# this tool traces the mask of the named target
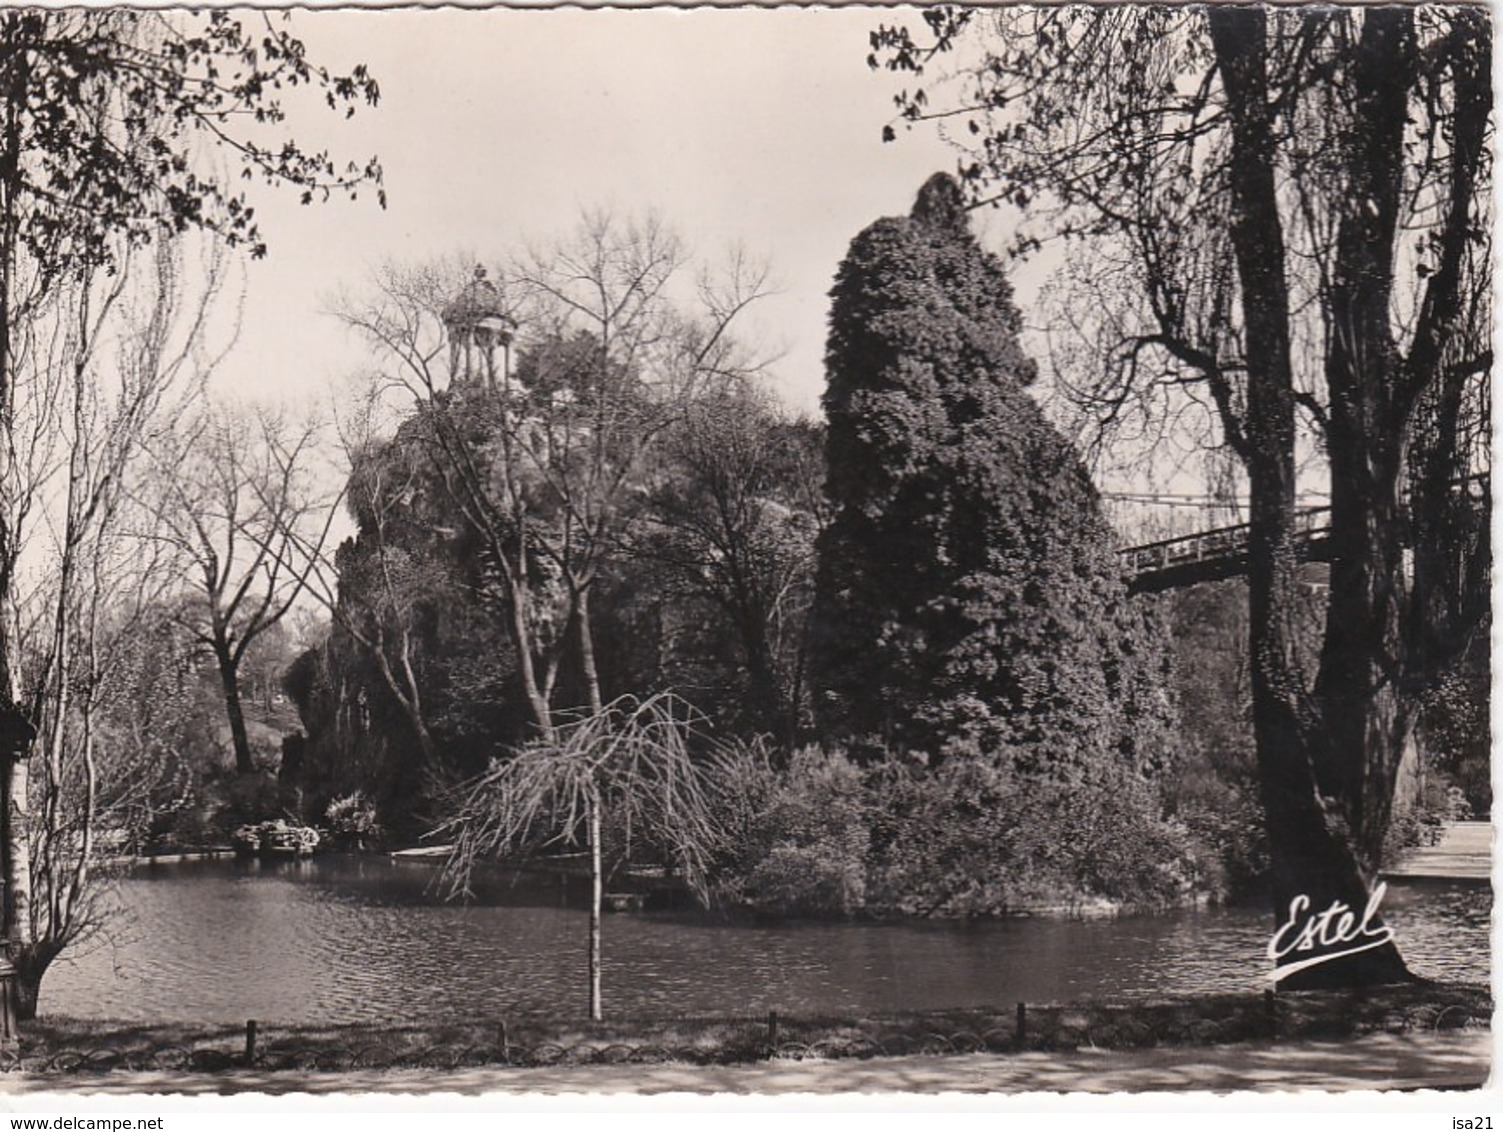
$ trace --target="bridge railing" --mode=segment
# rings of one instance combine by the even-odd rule
[[[1172,567],[1243,556],[1247,552],[1250,524],[1242,523],[1124,548],[1118,552],[1129,574],[1136,575],[1168,569]],[[1297,536],[1308,543],[1330,532],[1330,507],[1322,506],[1302,510],[1295,516],[1295,529]]]
[[[1228,574],[1227,567],[1246,559],[1250,525],[1242,523],[1130,546],[1118,550],[1126,574],[1136,588],[1155,589]],[[1317,558],[1323,539],[1331,532],[1331,510],[1329,506],[1303,507],[1295,515],[1295,533],[1303,549]],[[1490,473],[1483,471],[1454,481],[1451,488],[1480,511],[1490,502]],[[1157,577],[1173,571],[1173,578]],[[1196,566],[1206,566],[1205,570],[1197,573]]]

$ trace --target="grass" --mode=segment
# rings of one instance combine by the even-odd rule
[[[1277,1038],[1337,1038],[1372,1032],[1489,1026],[1493,1006],[1487,987],[1461,984],[1416,984],[1355,991],[1282,993],[1271,999],[1249,994],[1127,1000],[1084,1004],[1028,1004],[1020,1034],[1017,1007],[882,1014],[859,1018],[810,1015],[779,1015],[775,1034],[769,1017],[622,1019],[599,1023],[529,1014],[484,1022],[398,1027],[371,1024],[281,1027],[268,1022],[259,1024],[253,1065],[262,1069],[328,1069],[479,1065],[680,1061],[699,1064],[743,1063],[769,1057],[852,1057],[994,1051],[1143,1048],[1158,1045],[1196,1045]],[[115,1068],[227,1070],[246,1065],[246,1027],[116,1023],[45,1017],[23,1027],[18,1064],[40,1072],[103,1071]]]

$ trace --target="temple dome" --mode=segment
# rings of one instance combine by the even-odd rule
[[[488,319],[498,319],[510,321],[500,289],[488,279],[486,268],[477,265],[473,278],[443,312],[443,319],[446,324],[473,327]]]

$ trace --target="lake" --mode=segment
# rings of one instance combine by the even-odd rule
[[[109,933],[59,960],[43,982],[42,1013],[132,1021],[312,1023],[489,1020],[527,1009],[583,1016],[587,914],[579,907],[558,907],[557,880],[536,878],[483,890],[471,906],[446,903],[433,891],[434,869],[375,857],[330,857],[276,864],[193,862],[143,868],[118,883]],[[693,913],[634,913],[607,916],[604,923],[604,1003],[608,1015],[755,1015],[766,1011],[854,1013],[1261,989],[1272,916],[1252,910],[1188,911],[1084,920],[1025,918],[957,923],[754,923]],[[1391,885],[1383,908],[1414,971],[1439,979],[1490,981],[1489,886]]]

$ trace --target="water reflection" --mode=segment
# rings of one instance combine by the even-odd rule
[[[373,859],[323,859],[261,868],[212,863],[161,866],[124,880],[115,896],[123,915],[107,941],[57,965],[43,987],[43,1010],[80,1017],[232,1023],[252,1017],[286,1023],[494,1018],[524,1007],[583,1014],[584,912],[560,904],[557,879],[535,877],[487,888],[470,907],[444,903],[435,891],[433,870]],[[864,924],[850,923],[750,924],[691,914],[620,915],[605,920],[606,1009],[633,1014],[760,1014],[769,1009],[862,1012],[1260,989],[1271,916],[1243,909],[1075,922],[1041,918],[969,923]],[[1392,887],[1385,908],[1414,970],[1433,977],[1483,982],[1489,979],[1490,890],[1485,887]]]

